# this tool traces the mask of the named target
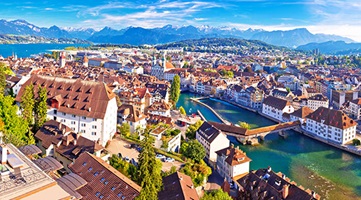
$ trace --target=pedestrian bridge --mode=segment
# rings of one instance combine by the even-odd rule
[[[212,122],[208,122],[211,124],[215,127],[219,129],[226,134],[232,136],[236,137],[238,141],[242,142],[246,142],[251,141],[254,139],[258,139],[259,137],[262,141],[266,135],[274,133],[278,133],[282,136],[284,137],[284,131],[292,129],[299,127],[300,123],[299,121],[295,121],[293,122],[289,122],[281,123],[274,125],[252,129],[250,130],[236,126],[218,123]]]

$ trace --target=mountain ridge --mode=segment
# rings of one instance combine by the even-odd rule
[[[162,27],[155,28],[129,27],[118,30],[109,27],[105,27],[99,31],[89,28],[70,28],[72,27],[62,28],[55,25],[48,28],[37,26],[26,21],[26,20],[19,19],[14,21],[0,20],[0,34],[26,35],[53,38],[78,38],[84,40],[88,40],[92,42],[101,43],[129,44],[133,45],[146,44],[161,44],[189,39],[211,38],[216,37],[222,38],[229,37],[246,39],[259,40],[274,45],[296,48],[298,46],[314,42],[338,41],[353,42],[351,39],[335,35],[319,34],[312,34],[305,28],[301,28],[284,31],[280,30],[268,31],[261,29],[251,29],[241,30],[237,28],[224,26],[220,27],[214,27],[207,25],[198,26],[186,25],[182,26],[166,25]]]

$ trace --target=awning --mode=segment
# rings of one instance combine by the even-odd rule
[[[58,161],[55,158],[51,157],[47,156],[49,157],[42,158],[35,160],[34,161],[35,164],[39,166],[42,170],[46,172],[55,171],[63,168],[63,165]]]
[[[19,147],[19,149],[22,153],[26,155],[26,156],[39,154],[43,152],[35,145],[27,145],[25,146]]]

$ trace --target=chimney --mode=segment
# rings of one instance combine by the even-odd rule
[[[289,193],[289,184],[285,184],[284,186],[283,184],[282,195],[283,199],[286,199]]]
[[[75,138],[73,142],[74,146],[78,145],[77,144],[77,140]]]
[[[7,149],[6,144],[1,144],[2,149],[1,164],[6,164],[7,162]]]
[[[59,123],[59,130],[62,130],[62,123]]]
[[[315,191],[312,191],[311,193],[313,198],[316,199],[317,199],[317,196]]]

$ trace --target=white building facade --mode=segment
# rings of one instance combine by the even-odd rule
[[[262,113],[272,118],[276,119],[280,121],[284,121],[283,116],[285,113],[289,114],[294,112],[294,108],[290,102],[283,99],[277,98],[272,96],[268,96],[264,101],[262,107]]]

